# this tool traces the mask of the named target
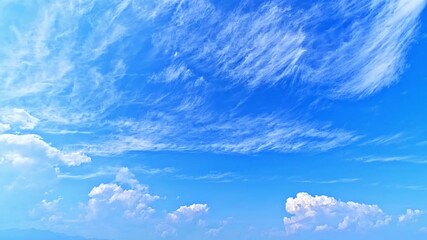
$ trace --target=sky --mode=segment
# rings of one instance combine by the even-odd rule
[[[0,0],[0,239],[97,239],[112,240],[179,239],[263,240],[268,239],[310,240],[341,239],[426,239],[427,235],[427,87],[427,25],[426,0],[67,0]]]

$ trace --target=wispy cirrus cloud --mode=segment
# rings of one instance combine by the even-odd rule
[[[146,119],[139,121],[129,121],[114,123],[119,125],[128,135],[120,135],[109,141],[99,144],[91,144],[83,145],[90,154],[99,155],[119,154],[126,151],[167,150],[190,150],[224,152],[230,152],[246,154],[267,151],[287,152],[310,151],[324,151],[354,142],[361,138],[357,134],[343,130],[332,128],[328,125],[318,125],[307,122],[291,120],[287,120],[280,116],[270,115],[255,117],[226,118],[228,116],[201,119],[202,122],[197,123],[197,115],[193,115],[184,121],[168,114],[155,115],[152,120]]]
[[[82,173],[81,169],[78,174],[76,174],[58,171],[57,177],[61,179],[78,180],[84,180],[108,176],[115,176],[122,167],[102,167],[92,171],[87,172],[89,173]],[[176,169],[171,167],[159,168],[153,168],[142,166],[137,166],[139,167],[134,167],[130,170],[135,173],[140,174],[147,176],[162,175],[168,174],[172,174],[176,172]]]
[[[360,179],[358,178],[343,178],[328,180],[308,180],[302,179],[299,177],[293,177],[289,178],[289,180],[295,183],[310,184],[333,184],[350,183],[354,183],[360,181]]]
[[[185,180],[200,181],[212,182],[217,183],[227,183],[237,181],[245,181],[249,180],[244,177],[231,172],[212,172],[207,174],[198,176],[180,175],[175,176],[179,179]]]
[[[393,135],[380,136],[372,139],[365,142],[361,143],[361,145],[388,145],[398,143],[408,139],[408,137],[404,136],[406,135],[402,133],[398,133]]]
[[[426,3],[424,0],[365,1],[340,1],[336,4],[332,5],[325,1],[314,2],[308,7],[293,6],[279,1],[268,1],[263,3],[255,10],[248,10],[244,5],[232,14],[226,14],[215,8],[209,1],[197,0],[180,2],[178,9],[174,12],[170,25],[154,37],[154,44],[168,53],[175,62],[180,63],[184,62],[205,72],[213,72],[222,78],[232,80],[232,84],[243,84],[249,87],[256,87],[262,84],[291,83],[299,79],[314,86],[327,87],[332,97],[350,96],[359,97],[369,95],[395,82],[403,70],[406,52],[415,35],[418,24],[418,18]],[[340,20],[331,22],[331,18]]]
[[[417,164],[427,164],[427,161],[421,158],[414,156],[367,156],[365,157],[358,158],[355,160],[360,161],[366,163],[371,163],[380,162],[385,163],[390,162],[388,163],[397,162],[403,162]]]
[[[35,6],[33,23],[28,26],[12,25],[9,33],[13,40],[1,48],[0,77],[6,81],[0,88],[0,103],[16,107],[27,107],[40,121],[41,129],[60,129],[63,125],[77,133],[96,129],[104,143],[88,134],[89,143],[76,143],[90,153],[97,155],[118,154],[129,151],[155,151],[160,150],[225,152],[250,154],[267,151],[286,152],[309,151],[323,151],[350,144],[360,139],[360,134],[326,123],[297,118],[290,110],[287,116],[278,112],[282,105],[271,111],[260,110],[249,116],[241,105],[257,88],[284,86],[284,95],[302,91],[309,96],[318,96],[319,91],[333,98],[347,96],[359,97],[371,94],[396,81],[404,66],[406,51],[416,35],[419,14],[425,5],[425,0],[363,1],[341,1],[333,5],[323,1],[303,5],[272,0],[260,3],[254,8],[247,1],[226,12],[207,0],[155,1],[142,4],[135,1],[109,2],[79,1],[62,2],[54,1],[43,7]],[[237,91],[236,97],[224,98],[233,89]],[[143,59],[148,67],[144,68],[142,63],[128,59]],[[131,106],[138,106],[139,112],[129,111]],[[377,143],[386,143],[387,139],[375,139]],[[7,125],[1,125],[0,129],[7,129]]]

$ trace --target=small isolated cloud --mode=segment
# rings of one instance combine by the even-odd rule
[[[423,214],[423,211],[422,211],[418,209],[412,210],[414,209],[407,209],[405,214],[400,215],[398,219],[399,222],[404,222],[412,220],[418,216]]]
[[[319,225],[315,227],[315,230],[316,232],[323,231],[330,229],[330,227],[326,224],[322,224],[324,225]]]
[[[387,215],[376,205],[370,205],[354,202],[343,202],[328,196],[312,196],[307,193],[302,192],[297,194],[296,198],[288,198],[286,202],[286,210],[288,214],[293,215],[290,217],[285,217],[284,220],[285,229],[287,234],[292,234],[301,231],[307,230],[311,231],[338,230],[344,230],[354,228],[374,228],[389,224],[391,217]]]
[[[205,234],[209,236],[216,237],[222,232],[224,228],[229,222],[228,220],[224,220],[220,222],[213,225],[208,225],[205,221],[199,220],[199,225],[202,226],[207,227]]]
[[[191,221],[195,218],[200,216],[208,212],[209,210],[208,205],[206,204],[193,204],[189,206],[182,206],[180,207],[175,211],[167,215],[167,219],[172,222],[187,221]]]
[[[60,221],[62,218],[62,214],[58,211],[61,200],[62,202],[62,197],[58,197],[55,199],[51,200],[43,199],[35,208],[30,211],[30,216],[37,218],[42,222],[47,222],[49,225],[50,223]]]
[[[195,219],[207,213],[208,213],[209,209],[207,204],[191,204],[193,205],[179,207],[178,209],[166,215],[166,220],[162,223],[157,226],[157,231],[161,237],[166,237],[176,235],[178,231],[176,225],[179,224],[183,224],[192,222]],[[199,220],[198,223],[198,227],[207,225],[204,221]]]
[[[159,199],[159,196],[150,194],[148,186],[140,184],[133,174],[129,170],[128,168],[122,168],[117,171],[115,182],[107,183],[103,183],[93,188],[88,195],[90,198],[85,207],[87,211],[86,218],[88,221],[99,217],[108,215],[110,213],[117,213],[129,218],[135,218],[146,219],[155,211],[149,204]]]

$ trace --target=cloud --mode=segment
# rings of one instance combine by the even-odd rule
[[[91,220],[96,219],[102,216],[112,216],[113,213],[119,214],[127,218],[145,219],[155,212],[155,211],[149,204],[159,199],[159,196],[150,194],[149,191],[148,186],[140,184],[133,174],[126,168],[120,168],[117,173],[115,182],[107,183],[103,183],[93,188],[88,195],[90,200],[84,206],[87,212],[86,217],[87,220]]]
[[[117,167],[102,167],[94,171],[87,173],[78,172],[81,174],[62,173],[60,171],[58,174],[58,178],[62,179],[83,180],[102,177],[107,176],[116,176],[116,175],[121,168]],[[153,168],[142,166],[138,167],[134,167],[133,166],[132,171],[137,173],[149,176],[158,175],[170,174],[175,172],[176,170],[175,169],[171,167],[159,168]]]
[[[317,180],[303,180],[297,177],[291,177],[290,180],[295,183],[300,183],[307,184],[305,183],[320,184],[330,184],[349,183],[354,183],[360,181],[360,179],[356,178],[345,178],[329,180],[325,180],[321,181]]]
[[[62,151],[52,146],[43,140],[39,135],[31,134],[20,134],[22,135],[4,133],[0,135],[0,163],[9,163],[14,165],[19,164],[30,164],[36,161],[43,164],[43,161],[55,161],[70,166],[77,166],[81,164],[90,162],[91,158],[79,151],[74,151],[68,152]]]
[[[69,166],[77,166],[81,164],[90,162],[92,159],[80,151],[62,151],[45,142],[41,136],[34,134],[17,134],[7,133],[7,131],[17,128],[24,130],[31,130],[35,128],[39,121],[39,120],[31,115],[23,109],[12,108],[14,109],[2,109],[0,119],[0,164],[7,164],[18,165],[31,164],[37,161],[40,162],[46,159],[54,160]]]
[[[203,181],[219,183],[227,183],[237,181],[246,181],[247,179],[234,173],[230,172],[212,172],[207,174],[199,176],[178,175],[177,176],[178,179],[188,180]]]
[[[401,222],[409,221],[414,219],[414,218],[423,214],[423,211],[422,211],[418,209],[412,210],[414,209],[407,209],[405,214],[403,214],[398,217],[398,221]]]
[[[318,62],[321,66],[307,72],[304,78],[314,81],[329,81],[333,83],[334,91],[337,97],[367,96],[397,81],[404,68],[406,53],[410,44],[414,39],[415,34],[419,21],[419,16],[425,5],[425,0],[400,0],[388,1],[384,0],[376,1],[362,0],[364,1],[340,1],[331,9],[325,6],[325,10],[331,11],[325,19],[332,17],[337,17],[343,21],[333,27],[319,38],[314,40],[313,43],[320,43],[331,39],[333,44],[323,43],[325,54],[308,54],[310,61]],[[310,47],[315,50],[315,44]],[[334,41],[333,37],[339,41]]]
[[[186,224],[190,223],[195,219],[203,215],[208,213],[209,209],[207,204],[193,204],[188,206],[186,205],[180,207],[176,210],[167,214],[164,222],[157,225],[156,230],[162,238],[175,235],[176,236],[178,235],[178,231],[176,225],[179,224]],[[201,226],[200,221],[199,222],[198,226]]]
[[[334,6],[325,1],[318,1],[305,7],[273,0],[264,2],[255,8],[250,8],[243,4],[231,13],[224,13],[208,1],[200,0],[189,0],[181,2],[173,13],[171,23],[161,32],[154,35],[153,44],[174,61],[205,72],[213,72],[216,78],[230,80],[232,85],[243,84],[250,88],[280,83],[284,83],[291,88],[300,85],[291,85],[297,81],[316,87],[328,88],[331,97],[361,97],[369,95],[395,82],[403,71],[406,52],[415,35],[419,20],[419,16],[426,4],[425,0],[363,1],[338,1]]]
[[[316,124],[302,121],[290,120],[278,115],[230,117],[225,116],[200,119],[198,114],[180,118],[176,116],[164,113],[160,113],[152,117],[143,119],[139,121],[127,120],[114,123],[124,134],[118,135],[112,140],[98,144],[88,144],[84,146],[87,152],[96,155],[105,155],[118,154],[128,151],[153,151],[164,150],[187,151],[191,150],[221,152],[227,152],[247,154],[267,151],[286,152],[315,151],[324,151],[349,144],[358,140],[360,136],[352,132],[339,129],[335,129],[328,125]],[[184,122],[182,118],[188,118]]]
[[[358,158],[355,160],[361,161],[365,163],[370,163],[381,162],[385,163],[392,162],[404,162],[416,164],[426,164],[427,162],[426,160],[420,159],[414,156],[389,156],[385,157],[381,156],[367,156],[365,157]]]
[[[328,196],[312,196],[307,193],[302,192],[297,194],[296,198],[288,198],[286,202],[286,210],[288,214],[293,215],[290,217],[286,217],[283,219],[287,235],[302,231],[321,231],[330,229],[341,230],[356,228],[374,228],[389,224],[391,217],[387,215],[376,205],[370,205],[354,202],[343,202]]]
[[[6,132],[6,131],[10,130],[10,125],[8,124],[0,123],[0,133]]]
[[[297,71],[300,58],[305,51],[303,44],[306,37],[301,28],[300,19],[296,21],[290,14],[296,14],[295,19],[302,16],[298,13],[292,12],[290,7],[277,5],[274,1],[261,5],[255,12],[246,12],[242,9],[225,16],[208,1],[200,0],[193,1],[184,1],[173,15],[170,25],[163,31],[155,35],[154,40],[155,45],[172,53],[178,53],[173,55],[175,59],[190,63],[194,66],[200,64],[208,67],[218,75],[234,81],[232,84],[238,84],[242,83],[251,87],[255,87],[262,84],[274,84],[287,77],[291,78]],[[200,27],[200,31],[196,31],[191,27],[197,23]]]
[[[15,126],[23,130],[33,130],[40,120],[31,115],[23,109],[14,108],[12,109],[6,109],[0,110],[0,122],[4,123],[0,127],[0,132],[2,132],[1,128],[4,131],[10,129],[6,126]]]
[[[62,215],[59,210],[59,206],[61,201],[62,201],[62,197],[58,197],[58,198],[51,200],[43,199],[35,208],[30,211],[30,216],[34,218],[39,218],[37,219],[41,222],[47,222],[47,224],[52,224],[52,222],[57,222],[61,220],[63,216]]]
[[[177,210],[171,213],[168,213],[167,218],[170,222],[191,221],[195,218],[204,214],[208,212],[209,210],[207,204],[191,204],[193,205],[179,207]]]
[[[362,145],[388,145],[400,142],[404,140],[404,135],[403,133],[399,133],[394,135],[388,136],[383,136],[377,137],[371,140],[365,141],[367,142],[362,143]]]
[[[154,1],[141,4],[136,1],[109,2],[95,3],[91,1],[53,1],[46,5],[31,4],[31,24],[14,24],[8,33],[13,41],[8,42],[0,49],[4,56],[0,62],[0,77],[6,81],[0,87],[0,102],[6,106],[19,106],[37,115],[37,119],[16,123],[25,129],[32,129],[39,120],[40,130],[59,129],[64,126],[74,131],[57,131],[57,133],[77,133],[98,132],[88,135],[86,143],[75,143],[94,155],[112,155],[132,151],[199,151],[250,154],[269,151],[279,152],[324,151],[350,144],[361,138],[359,134],[329,123],[312,121],[309,116],[305,119],[295,117],[296,113],[282,114],[288,110],[276,105],[274,110],[257,109],[248,115],[243,103],[248,98],[255,97],[257,89],[281,88],[285,96],[302,98],[323,95],[331,97],[362,97],[373,93],[395,82],[403,70],[406,52],[416,35],[419,15],[425,4],[424,0],[339,1],[333,5],[323,1],[306,4],[293,3],[273,0],[250,4],[246,1],[226,11],[206,0]],[[82,152],[65,157],[71,166],[84,157]],[[8,120],[0,124],[0,133],[14,127]],[[131,59],[142,59],[153,64],[145,68],[143,61],[132,62]],[[128,109],[137,106],[142,110],[130,115]],[[30,117],[16,107],[15,115]],[[376,139],[380,143],[387,139]]]

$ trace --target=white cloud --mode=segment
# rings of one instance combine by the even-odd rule
[[[11,163],[11,164],[16,166],[19,165],[30,165],[35,162],[31,158],[23,156],[19,153],[15,152],[10,152],[3,154],[0,158],[0,164],[2,164]]]
[[[315,227],[314,231],[318,232],[320,231],[324,231],[330,229],[328,225],[326,224],[322,224],[324,225],[319,225]]]
[[[11,129],[9,124],[0,123],[0,133],[6,132],[7,131]]]
[[[11,106],[29,106],[28,111],[37,115],[41,125],[56,129],[62,124],[72,125],[76,132],[92,129],[112,133],[98,138],[88,134],[87,151],[97,155],[119,154],[128,151],[188,150],[250,154],[266,151],[286,152],[309,151],[324,151],[354,142],[360,138],[357,133],[324,123],[319,123],[283,116],[279,113],[267,114],[261,112],[250,116],[236,114],[235,105],[239,105],[242,99],[229,99],[229,105],[218,111],[207,101],[224,95],[224,89],[245,89],[245,96],[250,95],[257,87],[284,84],[284,94],[304,90],[304,95],[312,89],[322,89],[336,96],[365,96],[389,85],[396,80],[402,69],[406,52],[415,35],[420,11],[424,8],[425,0],[378,0],[376,5],[367,0],[339,1],[333,5],[320,2],[301,5],[276,0],[264,1],[255,8],[242,4],[228,12],[223,11],[207,0],[170,0],[140,4],[136,1],[104,2],[95,4],[91,1],[54,1],[47,5],[35,7],[30,26],[13,25],[10,38],[15,40],[2,47],[5,57],[0,62],[0,78],[6,81],[0,87],[0,101]],[[127,64],[127,59],[133,59],[144,45],[155,49],[144,49],[139,57],[165,60],[164,69],[157,69],[153,72],[129,72],[129,67],[141,68],[136,64]],[[141,107],[141,111],[130,119],[110,113],[118,108],[137,105]],[[64,162],[71,165],[84,158],[83,152],[63,155]],[[36,120],[19,123],[25,129],[35,128]],[[6,122],[0,124],[0,133],[9,130],[13,125]],[[139,43],[152,40],[153,46]],[[134,47],[132,53],[125,51],[130,46]],[[79,31],[83,25],[88,31]],[[317,28],[326,26],[328,31]],[[382,143],[388,139],[376,139]],[[119,81],[126,76],[126,82]]]
[[[172,65],[167,68],[158,74],[152,76],[152,81],[159,82],[166,82],[166,83],[175,81],[180,80],[186,80],[193,75],[193,74],[190,69],[183,65]]]
[[[397,0],[389,1],[385,0],[375,1],[365,0],[361,1],[339,1],[338,10],[330,9],[330,16],[336,16],[342,19],[353,21],[350,27],[343,31],[343,26],[338,26],[339,32],[337,36],[339,44],[333,46],[333,50],[323,55],[314,55],[322,66],[314,70],[306,72],[306,78],[312,80],[327,79],[334,82],[336,96],[342,97],[359,96],[365,96],[373,93],[395,82],[403,71],[407,49],[413,40],[418,24],[418,18],[425,5],[425,0]]]
[[[306,37],[299,23],[302,19],[295,20],[292,15],[297,18],[302,16],[298,13],[292,12],[290,7],[280,6],[273,1],[268,2],[259,7],[257,11],[251,12],[238,11],[227,16],[222,15],[209,1],[199,0],[183,1],[174,13],[170,25],[162,32],[156,34],[153,43],[160,48],[165,49],[170,53],[180,53],[172,55],[177,59],[182,60],[181,56],[191,56],[184,60],[193,64],[200,63],[209,68],[214,68],[219,75],[235,81],[234,83],[242,83],[254,88],[262,83],[273,84],[287,77],[292,79],[292,74],[297,73],[299,60],[305,51],[303,44]],[[200,31],[195,31],[190,27],[194,24],[200,25]]]
[[[90,220],[98,218],[101,216],[109,216],[108,214],[116,213],[128,218],[134,218],[145,219],[155,212],[155,211],[149,204],[159,199],[159,196],[149,194],[148,186],[140,184],[133,174],[126,168],[120,168],[116,175],[116,182],[107,183],[103,183],[93,188],[88,195],[90,198],[85,206],[86,210],[87,210],[86,219]]]
[[[178,231],[176,227],[177,224],[186,224],[190,223],[195,219],[207,213],[208,213],[209,209],[207,204],[191,204],[193,205],[179,207],[178,209],[172,212],[167,214],[166,217],[165,222],[158,224],[156,229],[162,238],[167,237],[174,235],[178,235]],[[198,220],[198,226],[204,226],[204,221]]]
[[[0,134],[0,157],[3,163],[8,162],[15,164],[22,164],[26,163],[29,164],[35,161],[43,164],[43,161],[57,161],[57,163],[62,163],[69,166],[77,166],[81,164],[90,162],[91,158],[87,156],[83,153],[78,151],[67,152],[59,150],[43,140],[40,136],[33,134],[24,134],[20,135],[3,133],[5,134]]]
[[[241,153],[246,154],[267,151],[286,152],[315,151],[324,151],[349,144],[358,140],[361,137],[352,132],[333,128],[328,125],[314,124],[309,122],[290,120],[278,115],[269,115],[254,117],[247,116],[239,117],[224,116],[207,118],[200,120],[201,116],[195,115],[180,117],[164,113],[160,113],[154,117],[148,116],[140,121],[128,120],[114,123],[118,130],[127,134],[119,134],[113,140],[97,144],[87,144],[86,151],[92,154],[99,155],[119,154],[128,151],[142,151],[175,150],[179,151],[192,150]],[[196,121],[203,121],[203,127]]]
[[[418,209],[412,210],[414,209],[407,209],[405,214],[400,215],[398,219],[399,222],[403,222],[412,220],[416,217],[423,214],[423,211],[422,211]]]
[[[187,221],[191,221],[195,218],[200,216],[208,212],[209,210],[207,204],[191,204],[193,205],[179,207],[177,210],[171,213],[168,213],[167,218],[168,220],[172,222]]]
[[[172,20],[165,30],[155,35],[153,43],[159,48],[159,52],[164,52],[177,62],[183,62],[195,68],[208,68],[223,79],[233,80],[232,84],[243,84],[249,87],[256,87],[263,84],[272,85],[279,82],[294,83],[296,79],[313,86],[322,86],[328,89],[331,96],[338,97],[359,97],[368,95],[388,86],[397,80],[403,70],[407,50],[415,35],[420,14],[426,4],[426,0],[381,0],[377,1],[363,0],[339,1],[335,4],[320,1],[314,2],[306,7],[273,0],[264,2],[251,11],[244,5],[232,13],[225,14],[208,1],[202,0],[182,1],[173,13]],[[197,31],[191,26],[198,25]]]
[[[404,134],[403,133],[399,133],[394,135],[388,136],[383,136],[377,137],[371,140],[365,141],[367,142],[362,143],[362,145],[387,145],[400,142],[403,141]]]
[[[292,234],[299,231],[309,230],[312,231],[320,231],[330,229],[342,230],[354,228],[374,228],[389,224],[391,217],[387,215],[376,205],[370,205],[354,202],[342,202],[332,197],[324,196],[312,196],[307,193],[298,193],[296,198],[288,198],[286,202],[286,210],[288,214],[293,215],[290,217],[286,217],[283,219],[287,234]]]
[[[93,171],[86,173],[80,172],[80,174],[61,173],[60,171],[58,174],[58,178],[65,179],[80,180],[84,180],[108,176],[116,176],[116,181],[123,183],[131,183],[131,182],[135,183],[134,175],[126,168],[111,167],[107,166],[108,167],[102,167],[96,170],[97,171]],[[173,167],[157,168],[151,168],[143,166],[133,167],[132,170],[137,173],[145,175],[162,175],[174,173],[176,171]],[[129,180],[123,180],[127,178]]]
[[[43,223],[44,222],[50,225],[54,222],[57,222],[61,220],[63,216],[62,215],[59,210],[59,206],[61,201],[62,201],[62,197],[58,197],[55,199],[51,200],[43,199],[35,208],[30,211],[30,216],[34,218],[38,218],[39,221]]]
[[[212,172],[207,174],[199,176],[179,175],[177,175],[177,178],[187,180],[205,181],[210,182],[223,183],[227,183],[237,181],[246,181],[247,179],[234,173],[230,172]]]
[[[308,184],[306,183],[319,184],[331,184],[350,183],[354,183],[359,181],[361,179],[355,178],[345,178],[329,180],[325,180],[321,181],[317,180],[304,180],[297,177],[291,177],[290,180],[295,183],[301,183]]]
[[[59,204],[59,203],[62,199],[63,198],[59,197],[58,198],[51,201],[49,201],[45,199],[42,200],[41,205],[44,209],[48,211],[52,211],[56,210]]]
[[[364,157],[358,158],[355,160],[360,161],[361,161],[365,163],[386,162],[384,163],[391,162],[404,162],[418,164],[427,164],[427,161],[423,159],[420,159],[414,156],[386,156],[388,157],[380,156],[368,156]]]
[[[2,132],[2,129],[9,130],[9,126],[15,126],[21,129],[26,130],[30,130],[35,128],[39,121],[40,120],[31,115],[26,111],[23,109],[14,108],[12,109],[4,109],[0,110],[0,122],[4,123],[0,126],[0,132]]]

